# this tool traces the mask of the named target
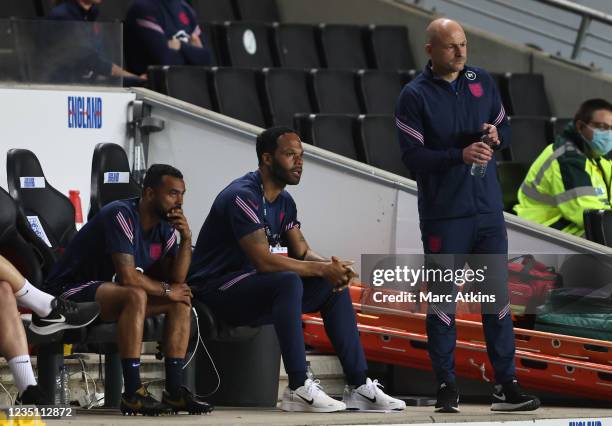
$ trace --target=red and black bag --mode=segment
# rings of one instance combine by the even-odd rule
[[[553,289],[561,287],[561,276],[555,272],[555,269],[535,260],[534,255],[524,255],[509,260],[508,264],[509,278],[510,304],[512,312],[516,315],[524,315],[526,312],[531,313],[535,313],[535,308],[544,303],[549,292]]]

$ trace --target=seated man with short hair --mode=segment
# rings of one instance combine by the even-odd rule
[[[285,189],[285,185],[298,185],[302,174],[303,160],[302,144],[294,129],[275,127],[264,131],[257,138],[256,147],[259,169],[233,181],[217,196],[198,236],[188,280],[197,298],[207,304],[217,316],[232,325],[253,325],[274,324],[290,386],[283,393],[281,409],[287,411],[333,412],[346,409],[363,410],[403,410],[406,403],[385,394],[376,382],[367,378],[367,367],[363,349],[360,342],[352,302],[347,287],[356,275],[350,267],[352,263],[332,257],[330,261],[318,255],[310,248],[301,232],[295,202]],[[302,326],[302,312],[320,311],[329,337],[341,362],[348,383],[342,402],[329,398],[315,380],[307,378],[306,358]]]
[[[19,394],[16,401],[19,404],[47,405],[52,403],[40,389],[37,384],[30,361],[25,333],[17,307],[17,305],[33,310],[33,321],[30,325],[30,329],[37,334],[48,335],[65,329],[85,327],[96,319],[101,311],[97,302],[76,304],[59,298],[55,298],[33,286],[8,260],[0,255],[0,355],[4,356],[12,373]]]
[[[51,272],[47,285],[55,293],[76,301],[97,301],[101,307],[101,318],[105,321],[117,321],[117,343],[121,358],[124,380],[124,389],[120,409],[125,414],[157,415],[174,411],[187,411],[191,413],[207,413],[213,408],[182,386],[183,366],[189,340],[191,316],[191,290],[185,283],[191,257],[191,231],[182,210],[185,186],[181,172],[170,165],[154,164],[146,171],[141,198],[114,201],[105,206],[81,229],[68,246],[64,255]],[[162,403],[155,400],[141,383],[139,367],[144,324],[145,318],[158,315],[165,312],[164,349],[166,377]],[[176,230],[180,235],[180,244],[177,244]]]
[[[612,104],[603,99],[591,99],[584,102],[577,111],[573,120],[553,144],[547,146],[532,165],[518,193],[518,203],[514,208],[518,216],[580,237],[585,234],[583,215],[586,209],[610,209],[612,196],[612,161],[605,156],[612,151]]]

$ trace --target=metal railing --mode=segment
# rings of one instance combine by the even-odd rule
[[[438,0],[438,3],[444,2],[473,13],[504,23],[571,48],[571,60],[579,60],[581,52],[586,51],[612,62],[612,38],[605,36],[612,33],[612,15],[566,0],[531,0],[535,3],[539,3],[569,13],[580,18],[579,27],[572,26],[544,14],[536,12],[525,6],[524,2],[518,3],[511,0],[485,0],[489,3],[517,14],[521,14],[527,17],[536,19],[555,26],[570,33],[573,37],[567,34],[564,36],[551,33],[528,24],[484,9],[467,0]],[[591,31],[591,25],[594,21],[605,25],[607,29],[603,34]],[[606,45],[604,49],[596,49],[585,44],[587,38],[593,39]],[[433,2],[430,0],[403,0],[421,7],[425,7]]]

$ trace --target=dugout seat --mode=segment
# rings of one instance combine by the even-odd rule
[[[265,121],[257,86],[255,70],[246,69],[213,67],[210,72],[212,95],[213,93],[213,103],[215,111],[260,127],[265,127]]]
[[[256,68],[269,67],[273,66],[272,51],[270,44],[270,36],[271,28],[269,24],[253,22],[225,22],[217,28],[218,41],[221,57],[221,63],[227,66],[249,68]]]
[[[209,89],[207,72],[208,68],[197,66],[163,66],[161,67],[149,67],[149,75],[153,77],[152,86],[158,91],[167,95],[198,106],[208,109],[213,109],[212,97]]]
[[[293,124],[293,118],[296,113],[312,113],[313,111],[310,99],[306,71],[298,69],[274,68],[267,68],[262,70],[261,74],[263,86],[262,90],[264,94],[266,106],[265,110],[266,114],[266,121],[269,126],[276,126],[281,125],[291,127]]]
[[[361,70],[357,72],[357,82],[364,112],[367,114],[394,114],[396,103],[403,86],[410,80],[408,74],[395,71]]]
[[[296,127],[304,141],[316,146],[357,161],[364,161],[363,154],[359,148],[355,145],[356,121],[355,123],[356,116],[345,114],[298,114],[295,118]]]
[[[321,61],[316,39],[315,28],[309,24],[296,24],[274,23],[273,28],[273,36],[275,52],[276,64],[281,67],[294,68],[321,68]]]
[[[357,25],[331,24],[325,24],[323,23],[319,25],[319,33],[320,43],[322,50],[323,65],[327,68],[334,69],[353,69],[353,70],[370,68],[365,51],[363,28]]]
[[[357,134],[364,151],[365,162],[370,165],[399,175],[407,178],[412,179],[411,173],[403,163],[400,148],[397,137],[397,131],[394,116],[390,115],[363,115],[358,117],[358,130]]]
[[[65,248],[76,233],[75,216],[74,207],[68,198],[56,189],[47,181],[39,161],[33,152],[25,149],[10,149],[7,154],[7,178],[10,195],[16,200],[19,207],[26,216],[36,234],[44,241],[56,257]]]
[[[502,87],[505,91],[505,96],[509,105],[508,114],[518,116],[540,116],[549,117],[552,115],[550,105],[546,93],[544,83],[544,78],[542,74],[511,73],[506,73],[504,77],[505,81],[502,83]]]
[[[375,68],[388,71],[407,70],[413,69],[415,65],[413,54],[409,43],[408,32],[407,28],[403,26],[383,25],[370,25],[366,31],[366,46],[370,59],[371,65]]]
[[[512,131],[512,142],[508,153],[504,153],[505,157],[504,159],[525,164],[528,168],[536,159],[547,145],[552,142],[552,135],[550,134],[549,117],[535,117],[513,116],[509,118]]]
[[[310,84],[311,96],[314,108],[317,113],[332,114],[358,114],[362,113],[356,87],[356,79],[354,71],[342,70],[334,70],[321,69],[310,71]]]
[[[104,206],[110,202],[123,199],[138,197],[141,195],[141,189],[131,175],[129,163],[127,156],[123,148],[119,145],[112,143],[101,143],[96,145],[92,159],[91,182],[90,205],[88,216],[88,221]]]

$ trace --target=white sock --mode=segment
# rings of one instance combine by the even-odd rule
[[[8,361],[8,365],[13,375],[15,384],[18,389],[20,396],[26,390],[28,386],[37,384],[31,364],[29,355],[19,355]]]
[[[40,290],[34,286],[25,278],[25,284],[15,295],[18,305],[29,308],[39,316],[44,318],[49,315],[52,309],[51,306],[51,302],[54,298],[54,297]]]

